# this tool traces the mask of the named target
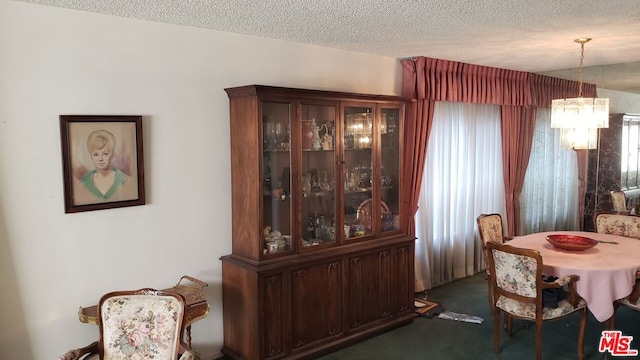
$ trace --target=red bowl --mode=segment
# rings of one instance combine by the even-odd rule
[[[598,242],[593,239],[581,236],[573,235],[546,235],[546,240],[554,246],[560,249],[571,251],[582,251],[594,247]]]

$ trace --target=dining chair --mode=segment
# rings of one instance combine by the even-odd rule
[[[485,264],[488,264],[487,257],[486,246],[487,242],[493,242],[501,244],[513,239],[510,237],[504,236],[504,229],[501,215],[496,213],[491,214],[481,214],[477,219],[477,223],[479,235],[482,242]],[[488,294],[490,307],[492,302],[492,294],[490,284],[488,281]],[[490,270],[488,265],[486,269],[487,278],[488,280]]]
[[[504,231],[502,219],[501,215],[496,213],[492,214],[481,214],[477,219],[477,223],[480,237],[483,242],[483,245],[490,241],[501,243],[506,242],[512,238],[504,235]]]
[[[610,192],[612,207],[614,212],[623,213],[627,211],[626,196],[624,192],[617,190],[615,190]]]
[[[184,297],[179,293],[145,288],[140,290],[111,292],[102,296],[98,305],[99,340],[82,348],[72,350],[59,357],[59,360],[93,359],[106,360],[126,359],[157,360],[193,360],[195,357],[189,346],[182,342],[185,307]]]
[[[640,239],[640,216],[624,214],[602,212],[597,214],[595,218],[595,228],[597,233],[602,233]]]
[[[541,359],[542,351],[542,326],[544,321],[556,320],[574,313],[580,313],[580,321],[577,346],[578,359],[584,359],[583,344],[587,318],[586,302],[578,296],[575,287],[575,282],[579,280],[578,276],[574,275],[563,277],[553,282],[543,282],[542,277],[543,262],[539,251],[514,247],[507,244],[499,244],[492,242],[487,242],[487,249],[488,259],[490,268],[491,286],[493,294],[492,311],[494,318],[494,349],[495,353],[500,353],[500,318],[502,313],[509,317],[531,321],[535,323],[536,331],[536,359]],[[559,301],[557,308],[543,307],[543,289],[563,289],[567,287],[568,292],[565,299]],[[511,322],[506,330],[511,334]]]
[[[606,328],[610,330],[615,330],[615,318],[617,311],[620,306],[624,306],[640,312],[640,270],[636,274],[636,282],[630,295],[622,299],[617,300],[614,304],[614,313],[611,317],[606,323]]]

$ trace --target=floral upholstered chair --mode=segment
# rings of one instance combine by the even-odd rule
[[[574,282],[580,279],[576,276],[569,276],[547,283],[542,280],[542,271],[543,265],[542,258],[539,252],[535,250],[518,248],[504,244],[489,242],[487,248],[493,297],[492,310],[494,317],[494,349],[497,354],[500,349],[500,317],[503,312],[508,319],[515,318],[535,322],[536,330],[536,358],[541,360],[542,350],[542,325],[544,321],[555,320],[573,313],[579,313],[581,318],[577,343],[578,359],[582,360],[584,356],[583,350],[584,334],[587,319],[586,302],[577,295]],[[566,286],[569,290],[564,299],[558,302],[557,308],[551,308],[543,307],[543,289],[561,289]],[[507,321],[507,330],[511,334],[511,321]]]
[[[158,360],[193,360],[194,356],[190,349],[181,341],[182,337],[185,303],[184,297],[178,293],[154,290],[148,288],[135,291],[124,291],[108,293],[101,298],[98,307],[98,320],[100,328],[100,339],[86,347],[73,350],[61,356],[58,360],[92,359],[109,360],[145,360],[149,359]]]
[[[640,270],[636,274],[636,282],[630,295],[622,299],[617,300],[614,304],[614,308],[615,310],[613,316],[608,320],[606,325],[609,330],[615,330],[615,318],[617,310],[620,306],[625,306],[640,312]]]
[[[493,242],[501,244],[512,239],[512,238],[504,236],[503,232],[504,230],[501,214],[493,213],[495,214],[481,214],[477,219],[478,230],[481,241],[482,241],[485,263],[488,263],[486,249],[487,242]],[[489,286],[488,296],[490,305],[492,301],[491,295],[492,296],[490,285]],[[487,264],[487,278],[490,270]]]
[[[596,215],[595,224],[596,232],[640,239],[640,216],[610,213],[600,213]]]
[[[624,192],[620,191],[611,191],[610,193],[613,211],[618,213],[622,213],[627,212],[626,196]]]
[[[482,214],[477,218],[477,222],[479,234],[484,246],[489,241],[500,243],[506,242],[512,238],[504,236],[503,231],[503,225],[502,218],[500,214]]]

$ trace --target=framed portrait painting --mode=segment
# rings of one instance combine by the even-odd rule
[[[104,115],[61,115],[60,120],[64,186],[65,212],[69,213],[141,205],[145,204],[142,122],[142,116]]]

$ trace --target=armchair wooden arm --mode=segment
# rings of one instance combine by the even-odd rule
[[[553,288],[562,288],[567,285],[568,293],[567,291],[568,297],[567,301],[573,306],[576,307],[581,299],[576,290],[575,283],[581,278],[577,275],[570,275],[558,279],[552,282],[542,282],[542,289]]]
[[[58,358],[58,360],[78,360],[86,356],[96,354],[98,353],[98,342],[96,341],[91,344],[87,346],[69,351]]]

